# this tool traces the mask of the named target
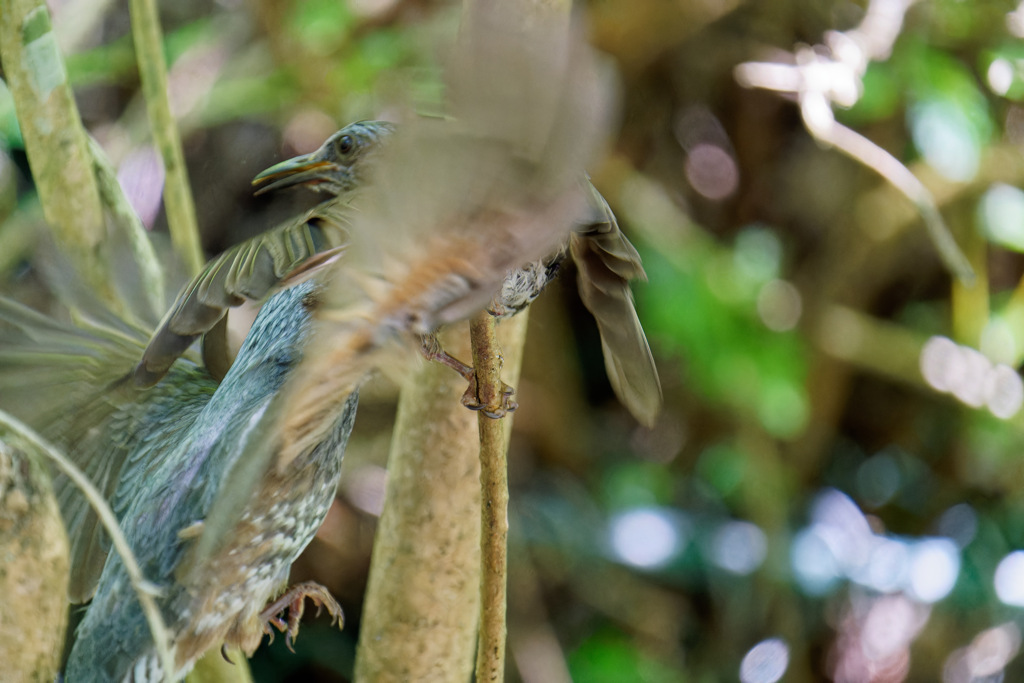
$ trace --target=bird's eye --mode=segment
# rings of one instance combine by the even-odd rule
[[[351,136],[345,135],[340,138],[337,143],[337,149],[341,154],[346,155],[350,153],[354,149],[355,145],[354,141]]]

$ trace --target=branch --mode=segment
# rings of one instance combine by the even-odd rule
[[[133,37],[142,87],[155,140],[164,163],[166,174],[164,197],[169,229],[173,243],[190,273],[198,273],[205,261],[200,242],[193,199],[189,187],[180,137],[171,112],[167,91],[167,70],[163,55],[163,41],[156,6],[154,0],[131,0],[130,8]]]
[[[477,652],[476,681],[503,680],[506,644],[508,503],[507,453],[506,422],[490,418],[480,412],[478,416],[481,474],[481,613]],[[502,391],[501,373],[503,361],[496,337],[494,318],[485,311],[472,318],[470,325],[473,363],[476,370],[478,397],[484,405],[498,405]]]

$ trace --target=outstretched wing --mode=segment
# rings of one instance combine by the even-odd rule
[[[179,407],[191,400],[182,394],[212,393],[214,382],[193,363],[184,363],[174,371],[188,376],[187,381],[177,381],[155,393],[141,392],[122,380],[143,348],[144,332],[110,318],[104,323],[79,318],[76,325],[62,324],[7,298],[0,298],[0,407],[20,417],[64,451],[110,501],[113,497],[123,471],[153,422],[165,422],[172,433],[180,415]],[[71,542],[71,568],[70,600],[78,602],[90,599],[108,551],[108,543],[92,509],[67,477],[56,475],[53,482]]]
[[[261,302],[279,281],[297,266],[313,255],[342,246],[347,241],[349,212],[346,200],[338,198],[319,205],[303,216],[234,246],[212,260],[181,292],[147,345],[133,373],[136,386],[151,387],[161,380],[177,358],[200,336],[214,329],[230,309],[248,300]],[[222,335],[216,335],[203,351],[212,371],[230,365]]]

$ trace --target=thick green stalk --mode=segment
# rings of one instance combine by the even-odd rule
[[[388,477],[385,506],[375,537],[356,662],[355,681],[366,683],[433,680],[442,683],[466,683],[472,676],[479,601],[480,493],[476,416],[460,404],[459,398],[467,384],[458,374],[438,363],[423,363],[409,378],[401,394],[388,464]],[[444,347],[456,357],[467,358],[469,347],[466,325],[457,325],[440,337]]]
[[[200,242],[193,199],[189,187],[180,137],[170,109],[167,87],[167,69],[162,50],[163,42],[155,0],[131,0],[130,5],[132,29],[141,82],[154,138],[164,163],[166,174],[164,193],[165,206],[172,242],[191,274],[198,273],[205,261]]]
[[[0,60],[12,94],[28,157],[45,218],[53,229],[58,242],[80,272],[83,278],[113,310],[121,312],[123,308],[108,280],[106,268],[98,249],[106,234],[99,190],[94,175],[87,140],[67,77],[67,73],[51,27],[49,14],[43,0],[3,0],[0,4]]]
[[[5,597],[0,602],[0,659],[3,663],[2,679],[16,681],[52,681],[59,668],[67,616],[67,594],[69,574],[69,550],[68,541],[42,456],[33,445],[0,426],[0,556],[3,560],[3,569],[0,573],[0,593]]]

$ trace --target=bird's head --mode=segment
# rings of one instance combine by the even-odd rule
[[[394,124],[383,121],[362,121],[348,125],[334,134],[319,148],[311,153],[295,157],[272,166],[256,176],[252,181],[256,195],[270,191],[303,184],[313,190],[339,196],[355,190],[364,176],[368,160],[379,147],[381,142],[395,130]]]

